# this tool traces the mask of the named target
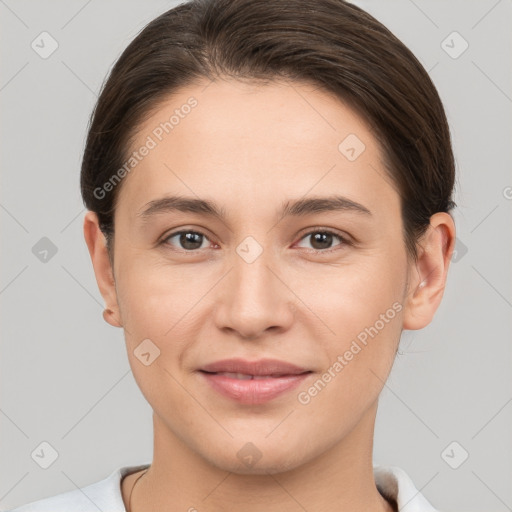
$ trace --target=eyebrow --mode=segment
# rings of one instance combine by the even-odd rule
[[[218,206],[213,202],[208,200],[189,197],[177,196],[166,196],[161,198],[151,201],[145,205],[145,209],[136,215],[144,222],[157,215],[178,211],[188,213],[193,213],[209,217],[215,217],[225,222],[226,217],[226,213],[225,209]],[[284,202],[281,207],[280,214],[281,218],[289,216],[299,217],[322,212],[343,211],[358,213],[368,216],[372,216],[370,210],[361,204],[342,196],[335,195],[326,197],[310,197],[297,200],[292,202],[288,201]]]

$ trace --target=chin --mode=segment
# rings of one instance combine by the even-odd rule
[[[304,461],[304,451],[298,452],[293,447],[286,451],[281,446],[281,451],[278,452],[274,447],[260,450],[250,443],[246,443],[241,449],[237,450],[234,457],[226,457],[226,451],[219,453],[210,453],[207,458],[210,463],[221,470],[241,475],[267,475],[283,473],[294,469],[301,465]]]

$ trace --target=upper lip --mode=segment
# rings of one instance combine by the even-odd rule
[[[202,371],[214,373],[222,372],[237,373],[260,376],[271,375],[296,375],[310,371],[291,363],[274,359],[261,359],[254,361],[249,361],[239,358],[232,358],[213,362],[201,367],[200,370]]]

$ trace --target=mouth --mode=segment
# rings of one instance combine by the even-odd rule
[[[252,362],[240,359],[221,360],[204,366],[198,371],[208,383],[212,389],[224,397],[234,400],[242,404],[256,405],[265,403],[295,388],[314,372],[290,363],[276,360],[267,359]]]
[[[246,374],[242,373],[224,372],[203,372],[208,373],[214,375],[219,375],[228,377],[233,379],[248,380],[262,380],[272,378],[276,378],[285,377],[290,374],[282,374],[260,375]]]

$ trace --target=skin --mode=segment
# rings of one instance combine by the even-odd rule
[[[99,288],[111,313],[104,316],[111,325],[124,328],[128,358],[137,384],[153,409],[154,457],[149,470],[138,482],[132,497],[132,512],[199,510],[205,512],[240,508],[245,511],[392,511],[394,506],[382,497],[375,486],[372,468],[373,436],[378,397],[392,366],[402,329],[421,329],[430,323],[442,299],[455,237],[455,226],[449,213],[436,213],[418,247],[418,261],[409,260],[403,239],[399,195],[385,173],[378,144],[363,120],[339,99],[308,84],[278,82],[265,85],[223,79],[191,85],[168,98],[142,125],[132,148],[140,148],[151,131],[194,95],[199,104],[124,179],[115,213],[114,263],[112,268],[95,213],[89,211],[84,218],[84,233]],[[232,356],[252,360],[269,357],[288,361],[313,371],[301,386],[263,405],[244,405],[216,393],[195,372],[202,365]],[[397,301],[403,308],[306,406],[297,400],[298,392],[306,390],[344,353],[363,328],[371,326]],[[214,201],[227,212],[224,221],[195,213],[167,212],[143,224],[138,214],[151,200],[171,193]],[[322,212],[280,219],[278,212],[283,201],[340,194],[367,207],[371,216],[349,211]],[[346,135],[355,134],[367,146],[355,161],[349,161],[337,148]],[[254,262],[248,264],[235,250],[247,236],[252,236],[264,250]],[[147,337],[160,349],[160,356],[146,367],[133,352]],[[179,236],[163,239],[182,228],[205,234],[188,253]],[[236,453],[250,441],[262,456],[252,467],[243,464]],[[333,235],[332,243],[317,244],[309,231],[321,232],[329,228],[354,242],[348,245]],[[123,479],[122,492],[126,505],[138,472]]]

